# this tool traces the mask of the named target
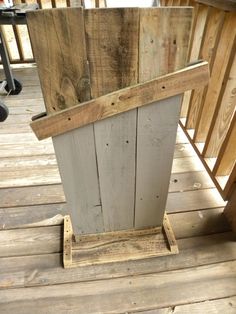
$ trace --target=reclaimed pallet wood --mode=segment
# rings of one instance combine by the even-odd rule
[[[72,106],[89,98],[87,85],[89,80],[88,75],[84,27],[83,12],[83,8],[69,8],[65,10],[61,9],[33,11],[27,14],[27,22],[32,44],[33,51],[36,57],[41,86],[46,108],[49,113],[53,113]]]
[[[123,230],[133,228],[133,221],[135,206],[134,202],[135,192],[135,162],[136,140],[136,111],[133,110],[99,122],[94,124],[94,138],[96,150],[97,168],[99,178],[100,194],[104,226],[104,231]],[[95,98],[134,84],[138,83],[138,67],[137,69],[139,51],[138,47],[139,37],[139,9],[135,8],[129,8],[124,10],[119,9],[105,10],[89,10],[85,11],[85,26],[87,37],[87,44],[88,58],[90,66],[91,86],[91,93],[93,98]],[[115,111],[118,103],[115,99],[112,106],[109,104],[112,110]]]
[[[192,12],[191,8],[160,8],[144,9],[130,8],[130,9],[72,10],[64,9],[31,15],[28,26],[33,29],[30,33],[36,60],[43,71],[50,58],[47,45],[39,45],[41,38],[35,40],[34,32],[43,17],[44,25],[43,31],[46,41],[50,40],[51,22],[47,19],[55,20],[55,26],[61,18],[61,23],[75,21],[76,14],[84,19],[84,28],[76,30],[77,42],[73,48],[79,52],[76,45],[79,41],[83,51],[81,60],[75,61],[75,55],[71,51],[60,49],[53,64],[57,78],[51,92],[56,98],[51,98],[50,106],[47,110],[49,116],[32,122],[32,127],[39,138],[52,136],[69,210],[71,212],[74,234],[86,234],[137,228],[161,226],[163,218],[174,151],[174,145],[182,93],[186,90],[206,83],[208,79],[208,65],[204,63],[181,70],[184,66],[187,56],[188,43]],[[63,58],[71,58],[73,62],[80,63],[73,74],[80,78],[84,65],[88,60],[90,75],[90,84],[85,85],[87,102],[80,104],[84,97],[63,94],[57,87],[59,81],[63,90],[63,75],[71,77],[71,64],[66,67],[64,75],[60,64]],[[69,29],[72,33],[71,25],[61,26],[58,33],[62,47],[68,43]],[[158,54],[157,62],[154,67],[151,60]],[[181,19],[181,27],[172,29]],[[63,107],[59,104],[64,98],[66,105]],[[155,79],[159,76],[170,72],[174,73]],[[52,109],[59,112],[50,116]],[[152,185],[151,198],[148,188]],[[89,101],[90,92],[94,99]],[[49,92],[43,85],[44,93]],[[150,103],[158,100],[162,100],[151,105]],[[139,202],[143,198],[148,202]],[[44,27],[49,24],[49,31]],[[52,50],[56,50],[57,42]],[[160,159],[161,154],[166,157]],[[156,198],[152,202],[153,194]],[[140,107],[147,104],[146,108]],[[145,134],[144,129],[149,130]]]
[[[135,220],[134,224],[136,228],[146,226],[161,225],[163,220],[173,158],[173,145],[175,141],[182,96],[175,96],[152,104],[143,108],[138,108],[137,127],[137,150],[136,173]],[[189,35],[189,29],[191,25],[192,12],[187,8],[182,10],[168,9],[164,13],[151,9],[147,9],[140,12],[140,24],[143,26],[140,28],[139,57],[139,82],[144,82],[148,80],[180,69],[185,67],[186,63]],[[177,22],[181,27],[173,27]]]
[[[148,258],[173,254],[177,254],[179,252],[175,237],[166,215],[165,216],[161,227],[132,230],[127,230],[85,235],[74,235],[70,218],[67,214],[64,218],[63,257],[63,263],[65,268],[118,262],[143,259]]]
[[[152,80],[119,90],[105,95],[89,101],[61,111],[52,115],[37,119],[30,124],[32,128],[39,140],[41,140],[51,136],[56,136],[64,133],[111,117],[144,106],[146,106],[153,102],[179,95],[196,87],[201,87],[207,85],[209,78],[209,74],[208,63],[203,61],[166,75],[158,77]]]

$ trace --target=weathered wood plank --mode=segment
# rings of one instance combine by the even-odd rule
[[[233,314],[235,313],[236,303],[236,298],[234,295],[233,297],[225,298],[214,300],[207,301],[207,300],[202,302],[183,305],[176,306],[174,307],[174,312],[177,314],[184,314],[195,313],[193,314],[202,313],[206,313],[211,314],[222,313]],[[135,313],[146,314],[170,314],[173,309],[173,308],[169,307],[171,308],[156,309],[138,312]],[[134,313],[136,312],[131,312]]]
[[[1,309],[9,312],[17,309],[17,313],[29,313],[33,311],[36,313],[59,311],[77,310],[77,312],[89,313],[100,312],[104,313],[119,312],[135,310],[144,310],[149,308],[173,306],[180,304],[184,304],[219,298],[228,297],[236,294],[235,279],[236,281],[236,261],[221,263],[193,268],[155,274],[104,280],[98,280],[93,282],[77,283],[28,288],[22,293],[22,289],[15,289],[1,290],[0,295]],[[205,289],[206,285],[214,286],[214,289]],[[176,293],[180,288],[182,293]]]
[[[209,77],[208,66],[207,62],[201,62],[200,64],[194,65],[164,76],[154,79],[150,81],[129,87],[123,89],[97,98],[79,105],[66,109],[51,116],[38,119],[30,124],[38,139],[42,139],[64,133],[68,131],[99,120],[104,119],[141,106],[149,104],[155,101],[165,99],[169,97],[177,95],[191,89],[206,85]]]
[[[61,136],[54,137],[53,141],[56,153],[61,177],[66,198],[68,211],[72,217],[73,229],[75,234],[84,233],[104,232],[104,227],[101,204],[96,159],[96,155],[94,141],[93,126],[86,126],[78,130],[74,130],[66,133]]]
[[[236,22],[235,15],[229,12],[227,18],[225,18],[221,34],[213,64],[211,76],[208,87],[201,114],[198,120],[195,136],[194,138],[196,142],[203,142],[206,140],[207,134],[209,130],[213,115],[214,111],[216,108],[217,102],[225,75],[226,70],[231,58],[235,57],[234,56],[236,41],[235,37],[236,33]]]
[[[110,231],[124,229],[129,229],[133,227],[134,205],[135,169],[135,156],[136,112],[132,111],[94,124],[94,132],[101,198],[101,203],[105,230]],[[122,9],[96,10],[86,11],[85,22],[85,26],[87,37],[88,57],[91,71],[91,89],[92,97],[95,98],[114,91],[137,83],[137,79],[139,22],[139,10],[135,8],[133,9]]]
[[[191,41],[190,43],[189,62],[193,62],[199,59],[199,54],[201,46],[202,39],[204,31],[205,25],[207,19],[208,9],[206,6],[202,5],[197,5],[196,12],[194,18],[194,27],[192,31],[192,35],[190,39]],[[181,117],[186,117],[188,112],[190,97],[191,99],[191,91],[187,91],[184,95],[182,105],[181,113]]]
[[[51,214],[54,210],[56,216],[54,221],[47,219],[36,224],[31,223],[32,228],[28,228],[23,225],[21,229],[6,230],[10,227],[17,227],[13,224],[12,219],[7,225],[7,220],[5,220],[4,230],[0,231],[0,256],[15,256],[61,252],[62,244],[62,226],[51,226],[48,224],[61,223],[61,213],[65,214],[64,206],[51,206]],[[174,231],[176,238],[182,238],[201,235],[205,235],[220,232],[229,231],[230,227],[227,223],[225,218],[222,214],[224,208],[220,208],[216,209],[204,210],[202,211],[198,209],[196,212],[186,212],[171,214],[168,215]],[[27,219],[24,224],[27,225]]]
[[[166,209],[167,212],[179,212],[191,210],[197,210],[206,208],[217,207],[225,206],[227,204],[223,200],[221,196],[216,188],[212,188],[214,189],[199,190],[193,191],[189,191],[182,193],[172,193],[168,194]]]
[[[218,158],[213,171],[217,176],[228,175],[229,175],[232,170],[234,165],[235,165],[236,153],[235,146],[236,148],[236,111],[234,111],[234,114],[232,118],[231,123],[224,141],[219,152]]]
[[[137,147],[136,190],[135,213],[135,227],[159,226],[162,224],[167,196],[173,159],[175,137],[179,116],[181,97],[173,97],[158,103],[154,103],[140,112],[138,110]]]
[[[137,129],[137,151],[136,174],[135,223],[135,227],[139,228],[146,226],[157,226],[162,224],[169,183],[175,140],[180,108],[181,96],[177,96],[162,101],[156,102],[144,108],[138,108]],[[139,65],[139,82],[144,82],[155,77],[183,68],[187,58],[189,35],[191,24],[192,11],[189,7],[182,10],[169,8],[164,10],[158,10],[146,9],[140,12],[140,22],[141,26],[140,31],[139,48],[140,52]],[[181,27],[175,28],[176,24],[181,25]]]
[[[1,257],[8,256],[30,255],[37,254],[41,254],[58,252],[62,252],[62,226],[52,226],[47,227],[42,227],[47,229],[37,228],[39,227],[31,228],[26,228],[11,230],[0,230],[0,244],[1,250],[0,255]]]
[[[87,92],[88,78],[87,60],[86,51],[83,12],[83,8],[68,8],[66,9],[59,9],[39,11],[34,11],[27,13],[27,22],[33,50],[38,67],[39,75],[45,102],[48,113],[52,113],[75,105],[88,99],[88,90]]]
[[[66,207],[65,203],[60,203],[56,204],[49,204],[29,206],[11,207],[4,208],[0,208],[0,216],[1,220],[0,229],[5,229],[5,230],[9,229],[25,227],[29,227],[58,225],[62,224],[65,214],[67,214]]]
[[[229,261],[235,258],[235,236],[231,233],[223,233],[218,235],[204,236],[179,240],[178,243],[181,253],[175,256],[161,257],[143,260],[102,265],[80,267],[64,270],[61,265],[62,259],[62,254],[58,253],[50,254],[15,257],[0,258],[0,288],[5,288],[28,287],[67,283],[77,281],[81,282],[85,281],[111,278],[144,274],[156,273],[198,266],[222,262]]]
[[[221,146],[226,136],[227,132],[229,128],[230,122],[233,116],[234,111],[236,106],[236,92],[235,88],[236,84],[236,55],[232,64],[232,66],[224,88],[222,88],[222,96],[219,100],[220,102],[220,106],[214,126],[208,134],[205,147],[205,157],[216,157],[218,154]]]
[[[212,8],[209,8],[204,32],[200,50],[199,54],[199,58],[208,61],[210,70],[211,70],[218,43],[220,37],[223,24],[225,16],[224,12],[220,10]],[[188,112],[186,124],[186,128],[195,128],[200,110],[201,109],[201,105],[204,99],[206,92],[206,88],[202,87],[202,88],[192,91],[190,106]]]

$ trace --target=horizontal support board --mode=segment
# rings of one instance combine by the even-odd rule
[[[157,78],[144,83],[125,88],[73,107],[62,111],[53,115],[39,119],[31,123],[32,128],[39,140],[44,139],[51,136],[55,136],[83,126],[136,108],[149,104],[155,101],[165,99],[180,94],[191,89],[206,85],[209,79],[209,71],[207,62],[202,62],[195,65],[190,66],[178,71]]]

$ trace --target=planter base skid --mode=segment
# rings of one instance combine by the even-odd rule
[[[115,262],[122,262],[132,260],[136,260],[161,256],[176,254],[179,252],[175,237],[166,214],[164,218],[162,227],[151,228],[136,230],[125,230],[105,233],[84,235],[74,235],[73,232],[70,216],[64,216],[64,236],[63,259],[64,267],[68,268]]]

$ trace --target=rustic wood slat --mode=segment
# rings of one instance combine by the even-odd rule
[[[138,228],[146,226],[157,226],[162,224],[166,200],[173,157],[173,150],[180,108],[181,97],[177,96],[158,102],[154,103],[145,108],[138,108],[137,129],[137,151],[136,174],[135,226]],[[191,21],[192,13],[191,9],[187,8],[182,10],[176,9],[167,9],[164,11],[153,11],[151,8],[141,12],[140,21],[141,26],[139,47],[140,51],[139,70],[139,82],[143,82],[158,76],[183,68],[186,62],[189,36],[189,30],[191,26]],[[181,28],[173,28],[177,24],[181,24]],[[152,23],[148,23],[151,19]]]
[[[65,194],[67,202],[68,210],[72,218],[73,228],[75,233],[101,232],[104,230],[104,226],[101,206],[99,185],[96,161],[96,153],[95,149],[93,127],[91,125],[78,129],[80,130],[74,130],[53,138],[54,145]]]
[[[216,52],[218,41],[220,37],[225,13],[217,9],[209,8],[204,32],[200,50],[199,54],[199,58],[209,62],[210,73],[212,69],[212,63],[214,59],[214,56]],[[207,87],[202,87],[202,88],[192,91],[187,117],[186,128],[190,129],[194,129],[196,125],[201,107],[201,105],[204,100],[207,91]]]
[[[138,113],[137,146],[137,159],[136,182],[135,223],[136,228],[152,226],[158,226],[162,225],[171,171],[171,166],[173,159],[173,150],[181,102],[181,97],[173,97],[158,103],[155,103]]]
[[[235,37],[236,33],[236,21],[234,13],[227,13],[230,15],[225,20],[222,30],[215,57],[212,68],[211,76],[206,94],[201,112],[198,119],[195,134],[193,139],[197,142],[205,142],[210,126],[213,115],[221,89],[222,83],[224,79],[227,68],[230,58],[234,57],[233,52],[235,49],[236,41]]]
[[[236,148],[235,150],[236,144],[236,111],[235,111],[231,122],[230,127],[227,133],[224,141],[219,152],[219,154],[214,168],[213,171],[216,175],[216,176],[229,175],[235,163],[236,157]]]
[[[133,228],[134,204],[135,171],[136,119],[136,111],[129,112],[94,124],[94,133],[101,199],[104,227],[106,231],[125,229]],[[85,27],[87,35],[87,44],[88,58],[90,66],[91,84],[91,92],[93,99],[118,89],[135,84],[137,80],[139,21],[139,9],[135,8],[131,9],[87,10],[85,18]],[[115,102],[112,107],[116,107]]]
[[[113,115],[145,105],[155,101],[160,100],[183,93],[185,91],[207,84],[209,76],[208,65],[205,61],[178,71],[150,81],[123,89],[100,97],[69,109],[64,110],[53,115],[52,116],[39,119],[30,124],[38,139],[43,139],[50,136],[54,136],[95,121],[107,118]]]
[[[45,10],[34,11],[27,13],[27,21],[34,54],[38,67],[39,75],[45,102],[48,113],[53,113],[77,104],[89,98],[87,84],[88,86],[87,60],[85,47],[85,41],[83,15],[83,8],[66,8],[68,9]]]
[[[38,64],[40,78],[46,105],[49,103],[50,108],[47,107],[49,113],[62,109],[68,106],[73,106],[90,98],[90,92],[85,36],[83,13],[81,8],[49,10],[45,13],[34,16],[30,15],[29,27],[34,49],[39,49],[36,54],[36,60]],[[96,161],[96,157],[93,127],[90,125],[79,130],[75,130],[58,137],[54,137],[53,141],[67,201],[68,210],[71,214],[73,221],[74,232],[78,233],[85,232],[94,232],[103,231],[103,224],[100,200],[100,195]],[[45,41],[42,37],[36,38],[34,33],[36,29],[41,23],[42,17],[44,22],[44,28],[47,45],[42,45]],[[48,85],[41,81],[50,61],[53,73],[48,74],[51,85],[48,91]],[[57,41],[50,41],[52,35],[53,38],[56,31],[58,37]]]
[[[216,112],[217,116],[213,127],[208,134],[205,145],[203,153],[204,157],[217,157],[221,146],[226,136],[229,126],[230,126],[232,117],[235,110],[236,104],[236,88],[235,90],[236,82],[236,57],[235,55],[231,69],[227,78],[227,82],[222,88],[221,96],[222,95],[219,99],[220,103],[219,108],[219,112]]]
[[[193,24],[192,37],[191,35],[189,46],[190,46],[189,51],[189,62],[193,62],[199,59],[199,54],[201,46],[202,39],[205,27],[206,19],[207,21],[208,8],[202,5],[198,5],[196,9],[194,25]],[[191,95],[191,91],[187,91],[189,92],[185,92],[182,103],[181,116],[182,117],[186,117],[187,115],[189,103]]]
[[[63,240],[64,244],[63,259],[65,268],[102,264],[124,262],[134,260],[140,260],[153,257],[170,255],[179,253],[178,247],[172,230],[167,217],[165,216],[162,227],[148,228],[145,229],[116,231],[97,234],[83,235],[79,235],[75,236],[75,242],[71,229],[70,217],[66,215],[64,225],[64,236]]]

